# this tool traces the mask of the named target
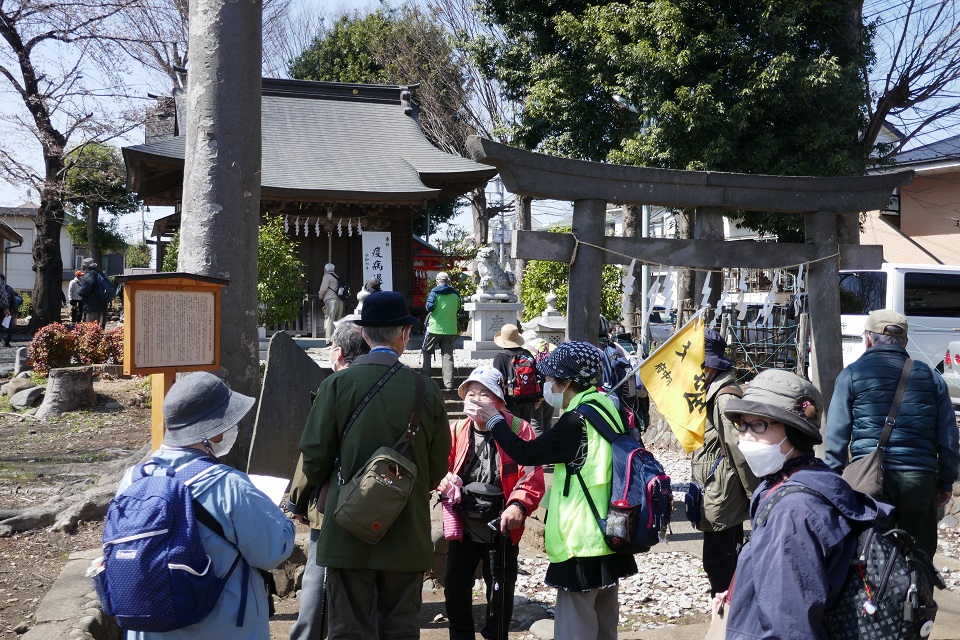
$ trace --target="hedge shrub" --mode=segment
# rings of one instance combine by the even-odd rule
[[[38,374],[46,376],[50,369],[77,365],[100,364],[123,364],[123,329],[121,324],[108,331],[104,331],[97,322],[76,324],[72,331],[60,323],[49,324],[38,331],[28,347],[28,358],[32,361],[34,369]]]

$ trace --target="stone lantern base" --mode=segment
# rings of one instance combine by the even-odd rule
[[[519,324],[518,319],[524,307],[520,302],[511,303],[503,302],[474,302],[464,304],[464,309],[470,312],[472,319],[472,339],[464,341],[464,348],[458,352],[459,356],[470,359],[483,359],[492,358],[503,349],[493,342],[494,337],[504,324]]]

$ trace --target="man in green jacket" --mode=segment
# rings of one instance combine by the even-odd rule
[[[704,371],[707,376],[707,414],[704,432],[704,445],[692,453],[692,481],[703,487],[703,510],[697,528],[704,532],[703,547],[703,565],[711,584],[711,596],[728,589],[736,567],[737,555],[743,543],[744,533],[743,522],[750,517],[749,510],[751,495],[760,482],[751,471],[738,447],[738,434],[732,421],[724,416],[723,410],[730,399],[743,396],[730,361],[725,356],[727,345],[722,336],[714,330],[706,330],[705,335],[705,363]]]
[[[461,299],[458,292],[450,283],[450,276],[445,272],[440,271],[436,277],[436,286],[430,291],[425,306],[430,314],[422,349],[423,364],[422,369],[424,375],[430,378],[432,353],[439,346],[441,351],[442,363],[442,374],[444,386],[447,390],[454,390],[454,365],[453,352],[456,339],[458,335],[457,314],[461,305]]]
[[[329,639],[420,638],[419,625],[423,572],[431,566],[433,550],[428,496],[447,472],[451,441],[444,401],[436,383],[426,380],[420,426],[413,443],[411,458],[418,471],[413,493],[395,523],[378,543],[372,545],[355,537],[330,517],[325,520],[317,541],[316,564],[327,567],[327,592],[329,616]],[[357,358],[351,367],[327,377],[320,387],[301,440],[304,475],[311,484],[321,487],[332,478],[324,513],[334,514],[342,486],[336,479],[349,480],[380,446],[393,446],[405,431],[415,403],[415,377],[419,374],[403,366],[372,396],[341,443],[344,427],[358,405],[403,353],[412,325],[419,321],[410,315],[401,293],[388,291],[371,294],[365,299],[359,322],[372,353]]]

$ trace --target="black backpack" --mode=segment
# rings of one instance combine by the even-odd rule
[[[348,283],[335,273],[331,274],[336,278],[337,284],[335,292],[339,299],[346,302],[350,300],[352,293],[351,288]]]
[[[938,608],[933,596],[935,588],[944,589],[945,585],[927,554],[916,546],[912,536],[900,529],[887,529],[874,522],[858,533],[858,544],[839,596],[824,616],[824,625],[831,640],[883,639],[920,640],[929,636]],[[764,525],[773,507],[784,497],[793,493],[801,492],[813,495],[830,504],[824,496],[809,487],[794,484],[778,489],[757,513],[755,527]]]

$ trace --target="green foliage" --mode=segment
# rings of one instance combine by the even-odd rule
[[[33,308],[33,300],[29,292],[22,290],[17,290],[23,301],[18,311],[18,316],[21,317],[32,316],[34,311]]]
[[[117,215],[134,211],[138,206],[134,196],[126,187],[126,175],[124,163],[118,149],[107,145],[92,143],[78,146],[67,154],[67,169],[64,182],[64,201],[73,206],[73,212],[77,218],[69,223],[68,231],[75,244],[88,244],[88,227],[94,231],[94,242],[102,253],[120,253],[126,249],[126,243],[117,230],[115,218],[107,225],[99,218],[102,212]],[[92,254],[96,255],[95,247],[90,247]]]
[[[132,245],[129,245],[125,254],[125,265],[130,268],[149,268],[152,258],[152,254],[147,242],[143,241]]]
[[[261,326],[272,326],[292,322],[300,310],[306,294],[306,281],[303,262],[299,258],[297,252],[297,243],[291,240],[284,231],[282,216],[268,216],[259,231],[258,250],[258,279],[257,286],[258,308],[258,321]]]
[[[47,375],[51,369],[71,366],[73,364],[102,364],[106,363],[123,364],[123,330],[122,324],[109,331],[103,331],[98,323],[80,323],[71,330],[60,323],[53,323],[42,328],[37,332],[28,347],[27,357],[33,362],[34,372],[43,377]]]
[[[68,168],[65,181],[65,201],[80,207],[82,212],[94,207],[112,214],[120,214],[132,212],[137,209],[137,202],[133,195],[126,187],[126,175],[124,163],[118,149],[108,145],[94,143],[79,146],[68,153]]]
[[[863,73],[871,48],[849,0],[825,0],[814,3],[794,3],[765,0],[754,3],[698,2],[691,0],[655,0],[651,2],[573,1],[547,4],[525,0],[487,0],[481,7],[507,34],[505,45],[487,47],[484,64],[524,106],[516,140],[527,147],[567,156],[654,167],[785,175],[862,175],[866,156],[858,137],[864,128],[869,97]],[[751,213],[746,222],[760,231],[796,239],[801,225],[796,218],[783,225],[783,217]]]
[[[312,44],[291,62],[289,71],[292,78],[322,81],[393,84],[402,86],[419,85],[414,92],[414,101],[423,108],[418,118],[427,138],[437,146],[450,152],[462,155],[467,137],[474,132],[468,107],[471,98],[472,86],[465,71],[466,59],[456,47],[453,38],[433,16],[413,2],[396,7],[383,6],[367,15],[356,13],[342,16],[327,30],[317,35]]]
[[[523,321],[528,321],[542,314],[546,306],[545,298],[548,292],[553,291],[557,296],[556,306],[562,313],[566,313],[569,289],[569,265],[560,262],[532,260],[526,263],[521,284],[520,298],[524,306]],[[619,320],[622,312],[621,302],[622,292],[621,271],[619,267],[607,264],[603,267],[601,288],[601,314],[610,320]],[[570,233],[570,227],[554,227],[549,230],[556,233]]]
[[[171,240],[166,246],[162,266],[162,272],[177,272],[178,268],[177,264],[178,261],[180,234],[179,228],[173,235]]]
[[[103,254],[124,253],[129,245],[119,231],[117,219],[113,218],[109,220],[98,219],[96,237],[96,242]],[[86,220],[82,218],[71,217],[67,224],[67,231],[72,243],[85,246],[88,242]]]

